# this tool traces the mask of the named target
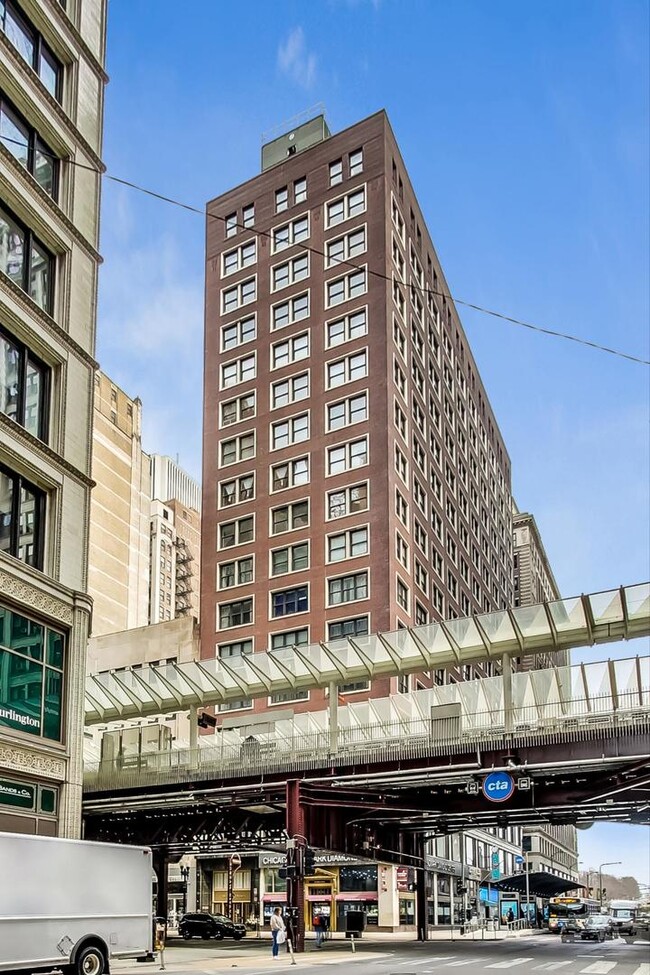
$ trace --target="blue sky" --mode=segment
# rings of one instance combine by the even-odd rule
[[[391,120],[452,292],[461,298],[649,359],[649,15],[646,0],[511,2],[351,0],[230,4],[196,0],[181,6],[168,0],[112,0],[110,7],[104,156],[109,172],[197,206],[257,173],[262,132],[321,102],[334,132],[384,107]],[[520,508],[534,512],[562,593],[591,592],[649,578],[649,368],[459,309],[512,459],[514,493]],[[144,403],[144,449],[174,455],[195,477],[200,475],[204,228],[202,218],[104,181],[98,359],[112,378]],[[646,831],[619,828],[622,869],[649,881]],[[581,836],[587,866],[611,857],[611,827],[596,827]],[[632,645],[612,651],[628,655],[644,648]]]

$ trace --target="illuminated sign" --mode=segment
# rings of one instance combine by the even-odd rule
[[[493,772],[485,777],[482,784],[482,791],[485,798],[492,802],[503,802],[511,798],[515,789],[515,783],[513,777],[505,772]]]

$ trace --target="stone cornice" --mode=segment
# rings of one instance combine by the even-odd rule
[[[97,370],[99,366],[98,362],[57,323],[48,313],[44,311],[17,285],[5,273],[0,270],[0,282],[16,299],[28,315],[36,318],[46,329],[93,369]]]
[[[58,101],[54,98],[43,84],[36,73],[15,50],[2,31],[0,31],[0,46],[13,65],[17,73],[30,83],[36,84],[39,90],[39,96],[57,116],[70,133],[71,141],[75,144],[81,146],[101,173],[105,172],[105,167],[100,157],[90,144],[80,132],[72,120],[64,110]]]
[[[75,25],[57,0],[48,0],[48,7],[50,11],[59,22],[60,27],[71,35],[75,44],[84,55],[97,74],[106,85],[109,81],[109,77],[100,61],[88,46]]]
[[[22,564],[12,560],[16,567],[14,572],[14,565],[6,568],[2,563],[7,556],[0,559],[0,594],[4,595],[21,605],[28,608],[57,622],[72,626],[74,613],[73,609],[74,595],[68,591],[67,598],[62,594],[57,594],[52,580]],[[30,578],[32,571],[37,578]]]
[[[63,782],[66,777],[67,762],[64,756],[60,756],[24,746],[22,741],[10,740],[4,740],[0,737],[0,767],[19,773],[26,773]]]
[[[0,411],[0,429],[5,428],[12,439],[18,441],[23,445],[45,456],[56,466],[68,474],[79,483],[91,489],[95,487],[95,483],[93,479],[77,468],[59,454],[50,446],[33,435],[22,426]]]
[[[80,246],[86,251],[89,256],[99,264],[104,261],[96,249],[84,236],[67,216],[50,195],[46,193],[30,173],[24,167],[19,164],[11,152],[0,142],[0,156],[11,166],[14,176],[18,182],[23,184],[26,191],[34,193],[47,208],[53,220],[62,223]],[[75,165],[71,161],[64,158],[58,162]]]

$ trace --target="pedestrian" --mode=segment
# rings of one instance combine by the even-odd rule
[[[510,923],[514,921],[514,913],[512,908],[509,908],[507,915],[507,919],[508,923]]]
[[[279,945],[285,942],[286,938],[286,926],[282,914],[281,907],[276,907],[270,919],[270,925],[273,943],[272,950],[272,957],[277,958],[279,954]]]
[[[315,914],[313,920],[313,924],[316,936],[316,945],[319,949],[321,947],[323,938],[323,927],[322,920],[319,914]]]

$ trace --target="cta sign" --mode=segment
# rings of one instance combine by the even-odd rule
[[[507,773],[503,772],[493,772],[485,777],[482,784],[482,791],[485,798],[492,802],[503,802],[511,798],[515,789],[515,783],[513,777]]]

